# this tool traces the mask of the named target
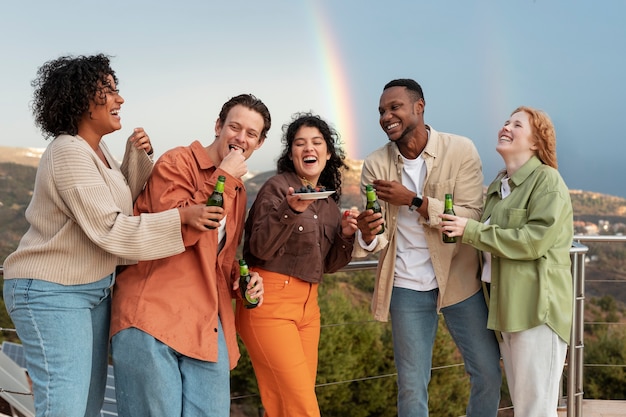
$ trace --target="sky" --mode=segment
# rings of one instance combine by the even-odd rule
[[[297,112],[310,111],[320,115],[338,130],[349,158],[361,160],[388,140],[378,123],[378,103],[384,84],[395,78],[413,78],[422,85],[426,102],[425,121],[436,130],[471,137],[481,156],[486,185],[504,165],[495,148],[498,131],[513,110],[523,104],[547,111],[556,126],[559,169],[569,188],[626,197],[626,140],[623,105],[626,94],[626,0],[581,1],[577,0],[386,0],[262,0],[179,0],[175,1],[113,0],[104,3],[81,0],[2,1],[0,27],[0,146],[43,148],[47,143],[34,125],[30,107],[33,89],[30,85],[40,64],[63,55],[110,54],[124,102],[121,113],[123,129],[103,138],[117,158],[123,157],[124,143],[134,127],[144,127],[150,135],[157,156],[169,149],[199,140],[207,146],[213,139],[215,121],[223,103],[239,93],[252,93],[265,102],[272,114],[272,125],[265,144],[247,161],[250,172],[273,170],[281,148],[282,127]]]

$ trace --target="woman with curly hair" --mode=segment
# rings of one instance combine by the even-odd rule
[[[321,117],[308,113],[295,114],[291,123],[283,126],[283,151],[277,162],[277,173],[262,186],[250,211],[246,224],[243,254],[251,269],[259,273],[264,281],[264,305],[254,309],[244,309],[241,300],[237,301],[236,316],[237,328],[250,356],[257,379],[262,401],[267,417],[320,416],[315,390],[320,330],[320,312],[317,300],[318,287],[324,273],[333,273],[350,262],[357,220],[352,215],[342,216],[339,206],[341,191],[341,170],[346,168],[337,133]],[[295,193],[308,185],[309,189],[335,191],[331,196],[318,199],[307,199],[307,193]]]
[[[24,346],[28,373],[32,380],[36,417],[99,417],[106,387],[111,287],[114,283],[116,267],[178,254],[185,250],[181,230],[181,223],[205,231],[205,225],[213,224],[208,208],[202,205],[133,216],[133,202],[143,188],[152,169],[152,145],[143,128],[136,128],[128,140],[123,162],[119,165],[102,140],[103,136],[121,129],[119,112],[124,101],[117,88],[117,78],[106,55],[62,57],[43,64],[32,84],[35,89],[32,108],[35,119],[45,138],[53,138],[42,156],[37,172],[32,199],[26,211],[26,218],[30,225],[17,249],[4,260],[4,302]]]

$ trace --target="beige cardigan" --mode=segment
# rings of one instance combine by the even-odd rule
[[[112,156],[104,142],[99,145],[109,163],[110,169],[103,163],[86,141],[77,136],[61,135],[51,142],[42,156],[37,172],[33,196],[25,215],[31,227],[22,238],[16,251],[9,255],[4,262],[4,279],[33,278],[65,285],[87,284],[100,280],[113,272],[116,266],[135,263],[139,260],[149,260],[170,256],[184,251],[178,209],[172,209],[161,213],[133,216],[133,202],[143,187],[152,169],[152,161],[143,150],[137,150],[129,141],[121,167]]]

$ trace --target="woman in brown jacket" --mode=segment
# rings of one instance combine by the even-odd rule
[[[341,169],[345,167],[343,150],[338,146],[338,135],[323,119],[309,113],[295,115],[291,124],[283,126],[283,141],[285,146],[277,164],[277,174],[263,185],[250,211],[245,227],[244,256],[251,268],[264,278],[265,291],[263,307],[244,309],[240,299],[237,303],[236,322],[239,333],[247,348],[254,368],[267,417],[320,416],[315,392],[320,326],[320,314],[317,298],[318,286],[324,273],[335,272],[350,262],[356,224],[356,218],[341,215],[339,204],[341,192]],[[329,197],[324,193],[301,193],[303,187],[309,189],[335,191]]]

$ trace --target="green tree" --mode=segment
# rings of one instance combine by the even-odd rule
[[[626,399],[626,346],[626,332],[622,329],[612,326],[597,332],[598,337],[586,339],[585,344],[584,357],[585,368],[583,385],[585,392],[585,398],[606,399]]]
[[[235,369],[231,370],[231,407],[238,410],[242,415],[253,417],[261,415],[259,411],[262,407],[256,379],[248,353],[242,341],[238,337],[238,342],[241,356]]]
[[[338,416],[364,417],[371,416],[393,416],[397,414],[395,409],[396,387],[395,369],[391,344],[391,330],[388,323],[373,322],[369,307],[369,297],[349,284],[336,281],[330,276],[320,288],[320,307],[322,314],[322,328],[319,352],[319,363],[317,381],[318,387],[316,391],[323,416]]]

